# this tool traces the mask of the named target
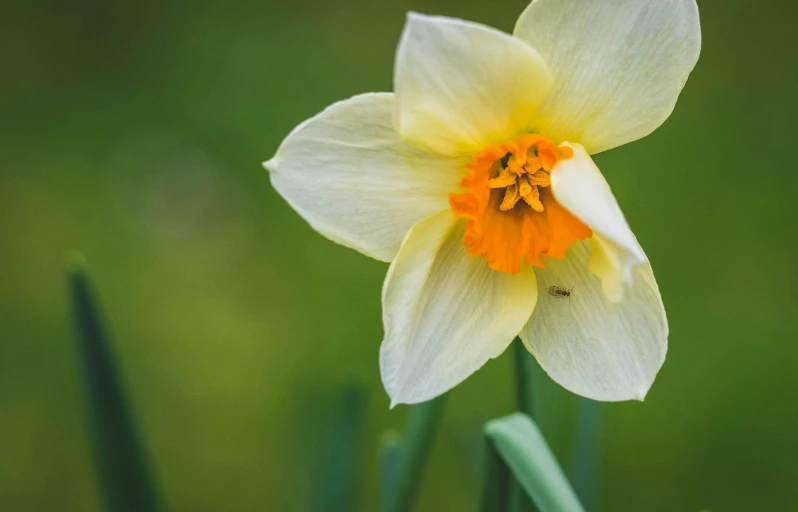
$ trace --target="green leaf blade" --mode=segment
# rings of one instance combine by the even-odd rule
[[[485,434],[492,443],[501,458],[508,467],[516,479],[542,512],[584,512],[583,508],[537,426],[526,414],[515,413],[508,416],[488,422],[485,427]]]
[[[88,396],[97,468],[107,510],[115,512],[156,512],[160,510],[151,477],[138,438],[131,411],[128,406],[122,382],[115,366],[109,343],[109,336],[87,274],[81,262],[73,262],[68,271],[77,343]]]

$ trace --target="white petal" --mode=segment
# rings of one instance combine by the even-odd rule
[[[332,240],[379,260],[390,261],[395,255],[405,234],[419,220],[431,214],[448,208],[448,193],[458,189],[459,180],[465,171],[466,160],[443,157],[420,150],[401,140],[393,126],[394,95],[389,93],[372,93],[360,95],[332,105],[319,114],[296,127],[282,143],[275,157],[263,165],[271,172],[272,185],[312,227]]]
[[[607,182],[583,146],[576,144],[562,143],[575,151],[573,157],[559,160],[551,174],[551,189],[557,201],[594,231],[594,258],[591,264],[591,270],[601,278],[604,291],[610,300],[619,301],[623,299],[624,287],[632,282],[631,266],[648,260],[633,234]]]
[[[616,147],[646,136],[664,122],[673,110],[678,96],[700,54],[701,38],[698,10],[695,0],[534,0],[517,21],[514,33],[539,51],[551,68],[555,79],[555,88],[540,112],[545,120],[537,129],[557,142],[567,140],[580,142],[593,154]]]
[[[396,126],[403,138],[429,150],[448,155],[471,155],[487,146],[515,138],[535,121],[538,109],[552,87],[552,79],[544,60],[529,45],[505,33],[479,24],[451,18],[410,13],[397,52],[394,81],[397,98]]]
[[[646,263],[636,265],[632,271],[634,281],[626,299],[620,303],[610,302],[602,292],[598,278],[588,271],[590,256],[590,244],[586,241],[579,241],[570,248],[565,259],[546,259],[546,269],[536,269],[540,296],[534,313],[520,335],[526,345],[549,375],[557,382],[570,391],[595,400],[615,401],[644,398],[664,361],[667,349],[668,325],[659,291],[650,266]],[[571,289],[571,298],[553,296],[548,292],[551,285]]]
[[[394,405],[398,403],[417,403],[431,399],[453,388],[491,359],[503,352],[527,321],[535,306],[537,290],[534,272],[530,267],[515,276],[490,269],[486,260],[469,256],[462,242],[465,222],[456,220],[449,210],[424,219],[410,231],[388,273],[383,289],[383,317],[385,336],[380,352],[380,364],[383,383]]]

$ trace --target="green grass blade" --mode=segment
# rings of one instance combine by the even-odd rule
[[[515,413],[506,417],[491,421],[485,427],[485,433],[489,440],[493,442],[497,451],[516,479],[542,512],[585,512],[571,487],[541,433],[533,421],[524,413]]]
[[[365,402],[363,390],[357,386],[345,390],[339,415],[333,424],[333,429],[326,448],[317,478],[311,510],[315,512],[333,512],[345,510],[356,510],[358,473],[360,459],[362,434],[365,416]]]
[[[131,411],[128,406],[123,387],[112,357],[109,339],[91,284],[82,264],[76,262],[68,269],[68,274],[79,353],[88,394],[94,446],[98,472],[107,510],[113,512],[153,512],[160,509],[142,449],[139,443]]]

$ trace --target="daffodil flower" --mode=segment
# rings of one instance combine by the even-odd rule
[[[385,336],[380,351],[381,376],[393,404],[423,402],[447,391],[504,351],[518,335],[546,372],[566,389],[595,400],[643,399],[666,357],[668,327],[663,303],[647,257],[629,227],[608,184],[590,156],[646,136],[668,118],[701,50],[698,11],[694,0],[534,0],[521,15],[512,35],[479,24],[446,17],[409,14],[397,52],[393,93],[368,93],[335,104],[293,129],[266,165],[274,187],[313,228],[332,240],[390,264],[382,293]]]

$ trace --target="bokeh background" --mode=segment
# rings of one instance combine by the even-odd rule
[[[74,343],[64,271],[65,253],[76,248],[85,255],[115,334],[114,347],[165,504],[174,511],[307,510],[344,389],[358,386],[365,391],[363,437],[359,455],[358,510],[375,510],[378,491],[378,440],[384,429],[401,427],[406,409],[390,409],[379,379],[377,356],[381,338],[380,289],[386,266],[317,236],[272,189],[260,162],[272,156],[283,135],[330,103],[361,92],[391,90],[393,54],[407,10],[458,16],[510,31],[526,0],[267,1],[263,2],[88,0],[5,0],[0,11],[0,511],[95,511],[101,507],[92,459],[84,390]],[[704,40],[702,55],[671,118],[649,138],[596,157],[653,265],[669,314],[671,332],[668,359],[645,403],[602,404],[600,499],[604,511],[798,510],[798,230],[798,130],[798,49],[795,26],[798,8],[793,0],[700,0]],[[418,510],[476,510],[480,489],[481,424],[514,408],[511,353],[492,362],[451,393],[418,503]],[[542,384],[542,426],[563,466],[569,467],[577,399],[546,379]]]

